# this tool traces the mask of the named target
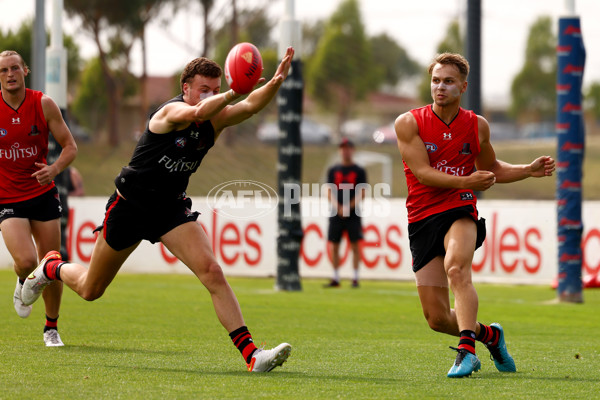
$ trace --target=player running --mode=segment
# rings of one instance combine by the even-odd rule
[[[486,231],[484,218],[479,219],[474,191],[485,191],[496,183],[508,183],[531,177],[551,176],[555,168],[555,161],[550,156],[543,156],[526,165],[514,165],[498,160],[491,144],[489,124],[484,118],[460,107],[461,96],[466,91],[469,65],[466,59],[458,54],[445,53],[438,56],[429,67],[433,104],[404,113],[397,118],[395,124],[398,146],[403,160],[408,189],[407,201],[409,238],[418,292],[425,318],[432,330],[460,337],[456,359],[447,377],[464,377],[480,369],[481,364],[475,353],[475,340],[480,341],[488,348],[498,370],[502,372],[516,372],[514,360],[507,351],[503,329],[497,322],[488,326],[477,322],[478,297],[471,279],[471,267],[474,251],[484,242]],[[449,287],[455,296],[454,309],[450,308]]]
[[[138,143],[129,165],[123,168],[115,180],[116,190],[108,201],[104,221],[97,239],[88,269],[75,263],[63,263],[58,252],[49,252],[26,282],[22,292],[23,303],[30,304],[36,300],[44,286],[55,280],[61,280],[86,300],[95,300],[103,294],[127,258],[144,239],[154,243],[159,241],[191,270],[209,291],[217,317],[246,361],[248,370],[254,372],[267,372],[284,363],[290,354],[291,345],[283,343],[271,350],[263,350],[256,347],[244,321],[238,301],[216,260],[205,232],[196,221],[200,213],[191,211],[191,201],[185,194],[189,179],[225,127],[240,123],[261,110],[273,99],[289,72],[294,50],[290,46],[272,79],[263,86],[251,92],[247,98],[231,106],[231,103],[240,96],[232,90],[220,94],[222,70],[218,64],[205,58],[197,58],[188,63],[181,76],[181,94],[160,106],[150,117],[145,131]]]
[[[53,179],[73,161],[77,153],[77,146],[62,116],[59,108],[51,98],[41,92],[25,88],[25,78],[30,71],[20,54],[11,50],[0,52],[0,82],[2,102],[0,102],[0,228],[6,246],[14,261],[14,270],[18,276],[13,301],[16,312],[22,318],[27,318],[33,310],[31,306],[22,302],[21,293],[24,280],[35,268],[38,262],[49,250],[60,250],[60,229],[61,205]],[[58,331],[58,320],[62,294],[62,283],[58,282],[44,290],[46,320],[43,335],[45,345],[51,347],[64,346]],[[57,159],[48,166],[47,158],[50,131],[62,148]]]

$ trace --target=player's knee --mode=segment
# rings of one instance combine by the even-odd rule
[[[436,332],[444,333],[445,331],[445,326],[441,320],[429,319],[427,321],[430,328],[431,329]]]
[[[434,331],[444,333],[446,333],[449,322],[447,317],[438,313],[433,314],[425,314],[425,317],[430,328]]]
[[[202,275],[201,279],[205,286],[209,287],[208,288],[221,285],[227,283],[222,269],[218,263],[212,260],[207,266],[204,273]]]
[[[466,269],[461,266],[462,265],[456,263],[451,265],[451,266],[447,268],[447,275],[448,279],[451,284],[459,284],[465,280],[468,276],[465,272],[466,272]]]
[[[83,299],[87,301],[93,301],[101,297],[103,294],[105,290],[104,288],[89,288],[85,290],[80,294]]]
[[[34,257],[24,256],[19,257],[14,257],[14,268],[17,275],[21,277],[29,275],[37,266],[37,259]]]

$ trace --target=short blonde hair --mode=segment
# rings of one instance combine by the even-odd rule
[[[434,67],[438,64],[447,65],[453,65],[457,67],[464,81],[467,80],[470,69],[469,64],[465,57],[459,54],[455,53],[450,53],[446,52],[438,55],[432,62],[429,67],[428,72],[431,75]]]
[[[29,67],[28,66],[25,62],[22,56],[17,52],[13,50],[6,50],[1,52],[0,53],[0,57],[18,56],[20,58],[21,62],[22,65],[25,71],[30,71]]]

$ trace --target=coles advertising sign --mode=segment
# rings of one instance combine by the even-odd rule
[[[550,284],[556,276],[558,266],[556,215],[555,201],[482,201],[477,202],[480,216],[486,219],[487,237],[482,247],[475,252],[473,263],[473,280],[483,282]],[[201,212],[198,221],[205,230],[218,261],[227,275],[238,276],[273,277],[277,267],[277,208],[266,203],[245,205],[245,212],[239,214],[246,216],[253,213],[252,207],[259,207],[254,218],[238,217],[234,213],[212,208],[205,197],[197,197],[193,199],[193,209]],[[385,199],[376,205],[368,204],[368,197],[364,203],[371,212],[363,213],[363,240],[361,246],[361,278],[366,279],[413,280],[404,199]],[[327,243],[328,218],[315,210],[328,207],[326,199],[308,197],[301,200],[302,225],[304,236],[299,256],[301,277],[331,277],[331,266]],[[68,228],[68,248],[73,261],[85,265],[89,264],[95,240],[94,228],[103,220],[106,198],[69,198],[71,219]],[[190,273],[161,243],[153,244],[143,241],[122,267],[122,271],[152,273]],[[600,202],[585,202],[583,209],[584,232],[582,242],[584,275],[600,273]],[[350,246],[344,237],[341,246],[341,277],[349,279],[352,274]],[[3,242],[0,246],[0,267],[11,268],[12,259]]]

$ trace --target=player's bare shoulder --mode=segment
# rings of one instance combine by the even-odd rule
[[[62,118],[62,115],[58,106],[54,100],[50,96],[43,94],[40,101],[45,118],[48,121],[55,119],[59,117]]]
[[[176,130],[181,129],[190,124],[191,123],[185,119],[186,112],[190,107],[186,102],[173,102],[165,105],[158,110],[156,112],[150,119],[149,124],[149,128],[152,133],[159,134],[167,133]]]
[[[479,115],[477,115],[477,121],[478,135],[480,143],[481,144],[489,142],[490,138],[490,127],[488,122],[483,116]]]
[[[402,114],[397,117],[394,124],[396,135],[398,140],[402,142],[410,142],[412,138],[418,134],[418,125],[416,120],[413,114],[409,111]]]

